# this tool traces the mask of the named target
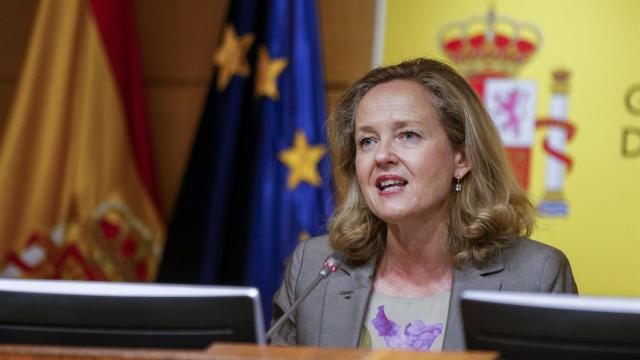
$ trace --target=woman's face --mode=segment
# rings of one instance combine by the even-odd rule
[[[407,80],[394,80],[374,87],[363,97],[357,109],[355,139],[357,149],[355,163],[358,182],[368,206],[377,217],[389,224],[397,224],[443,220],[448,217],[445,210],[447,197],[453,192],[453,180],[456,175],[463,177],[469,169],[461,151],[454,151],[431,103],[429,93],[417,83]]]

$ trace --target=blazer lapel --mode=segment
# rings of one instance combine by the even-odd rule
[[[324,302],[318,346],[343,347],[357,347],[363,321],[371,292],[373,274],[375,267],[375,261],[370,261],[360,266],[354,267],[345,264],[341,270],[328,279]]]
[[[335,347],[357,347],[361,330],[372,289],[373,277],[376,262],[371,260],[364,264],[353,267],[348,264],[344,265],[342,269],[327,279],[319,336],[318,346]],[[490,275],[502,271],[504,267],[501,256],[497,256],[494,260],[481,267],[476,267],[468,263],[454,270],[447,324],[443,344],[443,350],[461,350],[465,348],[464,334],[460,306],[460,298],[462,291],[471,289],[478,290],[500,290],[502,285],[500,281]]]
[[[460,304],[461,293],[465,290],[473,289],[476,290],[500,290],[502,285],[500,281],[489,275],[502,271],[504,267],[501,256],[497,256],[495,259],[484,266],[478,268],[469,263],[464,264],[461,268],[454,269],[453,279],[447,324],[443,344],[443,350],[460,350],[465,349],[465,344],[463,327]]]

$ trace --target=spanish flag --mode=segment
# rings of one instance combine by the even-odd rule
[[[28,52],[0,149],[0,274],[6,277],[140,281],[154,280],[164,240],[164,227],[154,200],[154,181],[143,96],[143,87],[132,5],[128,0],[42,0],[39,6]]]

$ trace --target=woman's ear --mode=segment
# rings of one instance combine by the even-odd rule
[[[456,150],[454,157],[455,164],[454,177],[462,179],[471,169],[471,165],[467,159],[465,155],[464,149]]]

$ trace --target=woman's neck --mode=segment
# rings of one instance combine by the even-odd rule
[[[447,248],[447,227],[444,221],[433,221],[414,225],[402,224],[389,224],[387,230],[387,238],[385,251],[378,265],[374,282],[374,288],[378,292],[390,295],[405,297],[422,297],[450,289],[452,280],[453,268]]]

